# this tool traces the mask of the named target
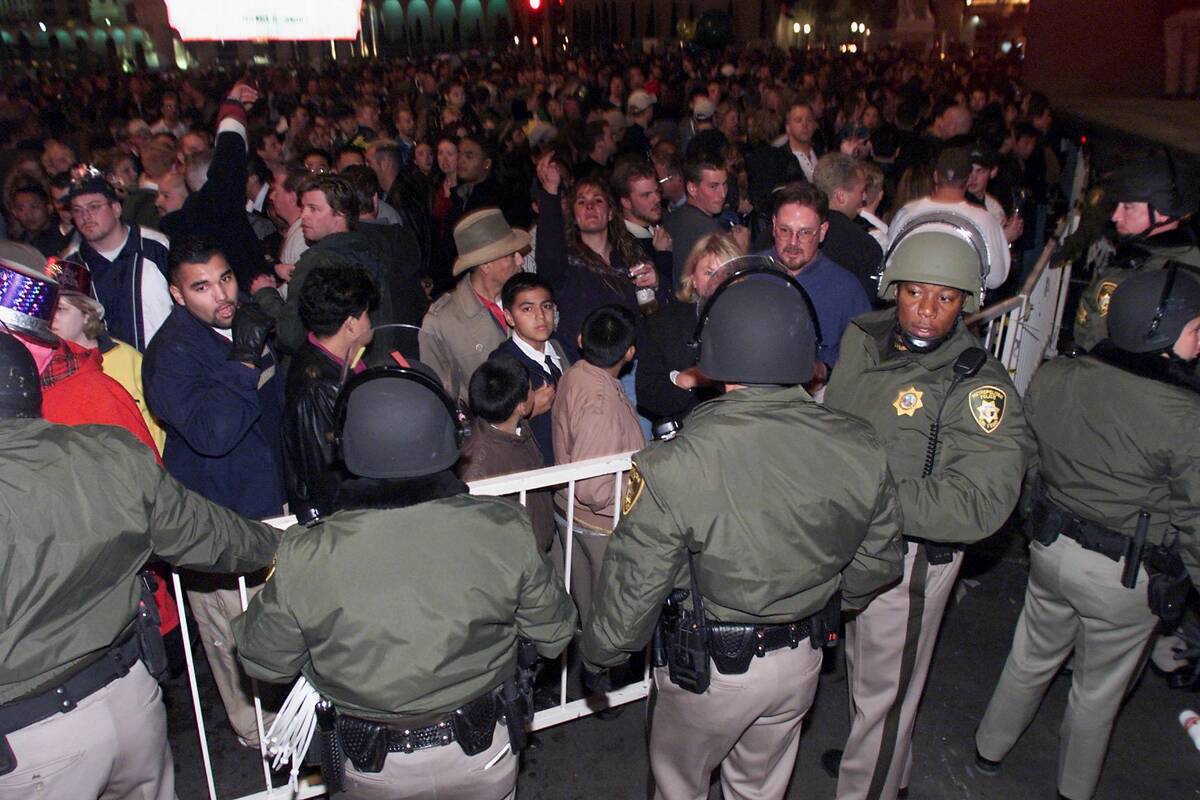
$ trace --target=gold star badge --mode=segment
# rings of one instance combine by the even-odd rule
[[[923,391],[917,390],[914,385],[901,390],[892,405],[896,410],[898,416],[913,416],[917,410],[923,407],[922,396],[923,398]]]

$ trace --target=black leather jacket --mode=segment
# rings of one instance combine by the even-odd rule
[[[349,477],[340,465],[330,433],[333,427],[333,410],[338,392],[341,366],[311,342],[306,342],[291,360],[287,376],[282,436],[285,455],[286,490],[289,508],[302,523],[313,519],[316,509],[323,513],[329,513],[329,497],[336,492],[337,485]]]

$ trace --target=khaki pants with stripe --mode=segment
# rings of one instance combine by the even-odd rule
[[[851,729],[841,764],[836,794],[837,800],[895,800],[900,789],[907,787],[912,763],[912,733],[945,609],[963,560],[963,552],[957,551],[949,564],[929,565],[924,545],[908,543],[904,563],[904,573],[901,582],[877,597],[846,627],[846,654],[851,714]]]

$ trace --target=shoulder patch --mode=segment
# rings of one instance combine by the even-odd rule
[[[1107,315],[1112,295],[1118,285],[1116,281],[1103,281],[1098,287],[1095,300],[1096,307],[1099,315],[1103,317]]]
[[[628,484],[624,494],[622,506],[622,515],[626,515],[633,509],[641,495],[645,487],[645,483],[635,462],[631,467],[628,478]]]
[[[968,397],[969,408],[972,416],[983,431],[989,434],[998,429],[1003,419],[1005,411],[1007,396],[1006,392],[998,387],[989,385],[973,390]]]

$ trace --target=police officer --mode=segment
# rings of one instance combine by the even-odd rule
[[[360,478],[340,484],[339,510],[307,528],[296,526],[286,535],[271,577],[234,626],[241,661],[250,676],[285,683],[302,673],[332,707],[337,719],[319,716],[326,742],[340,742],[342,753],[325,750],[325,781],[336,790],[340,782],[352,798],[428,798],[467,797],[491,800],[515,797],[517,762],[504,721],[522,731],[525,720],[507,703],[498,703],[498,689],[510,687],[517,663],[518,636],[533,641],[540,656],[554,657],[568,645],[577,624],[577,614],[564,587],[538,549],[527,512],[509,500],[471,496],[451,470],[459,456],[458,429],[449,402],[434,374],[406,368],[376,367],[358,374],[342,389],[334,414],[347,471]]]
[[[1132,275],[1114,291],[1108,315],[1108,338],[1084,357],[1061,357],[1041,366],[1026,394],[1026,412],[1038,442],[1040,483],[1032,495],[1029,584],[1009,657],[976,735],[977,764],[984,772],[994,772],[1033,718],[1048,685],[1073,649],[1075,655],[1067,712],[1061,731],[1057,785],[1061,798],[1085,800],[1093,795],[1103,764],[1114,718],[1140,667],[1141,658],[1156,625],[1155,613],[1176,620],[1190,581],[1200,580],[1200,400],[1192,374],[1200,346],[1200,282],[1179,267]]]
[[[58,427],[42,420],[38,371],[28,350],[9,334],[0,334],[0,550],[5,553],[0,591],[0,800],[96,798],[174,800],[174,774],[160,689],[153,675],[165,670],[166,662],[152,596],[138,574],[152,555],[191,569],[249,572],[269,564],[279,537],[269,526],[245,520],[185,489],[157,465],[152,451],[125,430],[107,426]],[[15,317],[6,317],[9,327],[20,327]]]
[[[846,626],[846,659],[853,719],[844,754],[829,750],[822,759],[827,771],[838,774],[838,800],[894,800],[907,785],[912,761],[911,736],[942,618],[963,558],[963,546],[996,532],[1014,508],[1033,446],[1018,396],[1004,368],[981,348],[959,318],[978,309],[981,266],[977,250],[956,233],[918,228],[894,247],[881,279],[880,298],[895,300],[897,306],[856,317],[842,338],[841,359],[826,390],[825,405],[869,421],[887,451],[889,468],[896,481],[904,525],[905,554],[903,579],[875,600]]]
[[[658,799],[707,799],[710,773],[719,765],[725,797],[782,798],[793,773],[802,721],[812,703],[821,665],[820,645],[836,634],[838,608],[859,609],[900,573],[899,521],[894,488],[879,441],[862,422],[816,404],[801,385],[812,378],[816,344],[809,306],[798,283],[776,270],[735,273],[712,297],[700,321],[700,372],[725,386],[724,394],[695,408],[674,440],[652,444],[635,456],[619,525],[613,533],[581,648],[591,686],[604,687],[603,674],[646,644],[659,623],[651,723],[650,764]]]
[[[1119,245],[1110,265],[1098,269],[1081,297],[1073,334],[1075,343],[1088,350],[1106,337],[1106,317],[1113,292],[1122,281],[1136,273],[1161,269],[1168,263],[1174,262],[1200,275],[1200,249],[1189,221],[1200,207],[1200,196],[1194,176],[1181,165],[1164,155],[1130,164],[1116,175],[1110,195],[1117,205],[1111,217],[1119,237]]]

